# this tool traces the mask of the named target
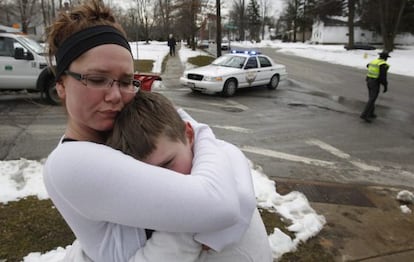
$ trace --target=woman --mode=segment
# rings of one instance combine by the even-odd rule
[[[44,181],[51,199],[72,230],[86,254],[94,261],[127,261],[146,241],[145,228],[173,232],[195,232],[195,239],[203,244],[219,246],[225,243],[209,243],[210,238],[209,233],[231,226],[240,220],[240,204],[237,196],[235,180],[225,156],[214,143],[214,136],[207,126],[198,123],[194,128],[198,138],[194,148],[195,155],[191,176],[183,176],[172,171],[145,164],[104,145],[107,134],[113,127],[117,114],[134,96],[138,89],[133,82],[133,58],[124,31],[114,18],[109,9],[98,0],[93,0],[69,13],[62,13],[49,30],[48,40],[50,60],[55,56],[56,62],[55,74],[57,91],[67,112],[67,125],[64,135],[56,148],[49,156],[44,167]]]

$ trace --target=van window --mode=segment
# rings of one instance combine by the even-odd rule
[[[0,56],[6,56],[13,57],[14,55],[14,40],[10,38],[4,37],[0,37]]]
[[[28,37],[18,37],[18,40],[22,42],[25,45],[33,52],[34,52],[38,54],[45,54],[45,48],[39,44],[39,43],[32,39]],[[26,53],[27,49],[25,48],[24,48]],[[21,47],[23,46],[18,46]]]

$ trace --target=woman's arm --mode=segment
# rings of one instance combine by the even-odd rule
[[[60,145],[49,157],[45,166],[45,181],[48,187],[53,187],[50,191],[59,194],[59,198],[75,209],[83,216],[94,221],[104,221],[134,227],[155,229],[160,231],[179,232],[206,232],[219,230],[231,225],[238,220],[240,206],[236,191],[236,184],[232,172],[228,172],[231,168],[225,154],[220,151],[212,132],[206,125],[197,125],[195,129],[200,139],[194,148],[196,155],[194,163],[192,176],[184,176],[175,172],[146,164],[106,146],[87,142],[68,142]]]
[[[256,201],[250,167],[247,159],[240,149],[233,145],[224,141],[220,141],[221,145],[220,150],[226,153],[230,162],[233,166],[231,171],[236,179],[237,191],[239,199],[240,209],[240,215],[237,222],[231,226],[218,231],[206,232],[195,234],[195,239],[200,242],[208,246],[216,251],[220,251],[228,245],[238,243],[248,228],[254,211],[256,208]]]

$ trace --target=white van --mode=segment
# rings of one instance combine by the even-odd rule
[[[4,33],[0,32],[0,90],[24,90],[40,92],[43,98],[50,104],[60,104],[60,100],[56,92],[54,76],[46,62],[45,51],[43,47],[37,42],[25,35],[14,33]]]

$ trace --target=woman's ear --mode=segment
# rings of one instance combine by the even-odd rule
[[[186,122],[185,133],[187,139],[191,146],[193,146],[194,142],[194,132],[193,128],[189,122]]]
[[[66,94],[65,85],[64,87],[63,82],[62,80],[58,80],[60,81],[56,82],[56,90],[59,97],[59,98],[64,99],[65,99]]]

